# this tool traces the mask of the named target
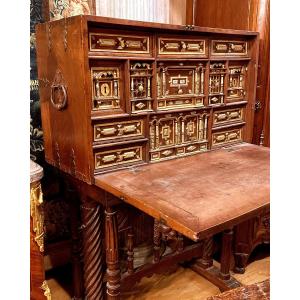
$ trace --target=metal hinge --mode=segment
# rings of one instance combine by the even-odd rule
[[[260,110],[262,106],[260,101],[258,100],[255,102],[254,109],[256,111]]]
[[[196,26],[192,25],[185,25],[185,30],[194,30],[194,27]]]

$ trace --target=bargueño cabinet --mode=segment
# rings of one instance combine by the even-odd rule
[[[205,28],[194,26],[171,25],[89,16],[76,16],[38,25],[36,29],[38,69],[45,154],[47,162],[83,181],[92,184],[95,175],[106,172],[138,165],[159,162],[191,155],[242,142],[251,142],[253,125],[258,47],[258,32]]]

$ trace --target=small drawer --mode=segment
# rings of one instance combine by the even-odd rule
[[[211,53],[212,55],[221,56],[246,56],[248,53],[248,43],[245,41],[232,41],[216,40],[212,40],[211,49]]]
[[[213,126],[219,126],[237,122],[243,121],[243,109],[241,108],[235,108],[233,109],[221,110],[213,112]]]
[[[176,55],[185,56],[194,55],[206,57],[207,55],[206,39],[197,39],[175,38],[169,38],[159,37],[158,40],[158,55]]]
[[[174,158],[187,156],[207,151],[207,143],[194,143],[194,144],[178,146],[162,150],[156,151],[150,151],[150,161],[153,162],[157,162],[166,160]]]
[[[229,129],[221,131],[215,132],[212,135],[212,147],[216,147],[220,146],[227,145],[234,143],[241,142],[242,140],[242,128],[237,128],[239,129]]]
[[[96,172],[103,169],[110,167],[124,166],[125,165],[140,163],[145,160],[145,153],[143,145],[137,145],[133,146],[129,145],[114,147],[114,149],[106,150],[108,148],[101,149],[96,151],[94,155],[95,163],[95,170]]]
[[[119,139],[127,139],[140,138],[145,137],[145,128],[143,119],[135,119],[133,120],[122,121],[116,122],[101,122],[101,124],[94,124],[94,142],[102,142]]]
[[[181,109],[188,108],[203,107],[204,105],[204,96],[202,97],[197,97],[182,99],[166,99],[168,98],[163,99],[159,99],[157,100],[158,106],[157,110],[164,110]]]
[[[89,33],[89,48],[91,52],[116,52],[120,53],[125,52],[150,54],[150,36],[142,36],[117,34],[99,33]]]

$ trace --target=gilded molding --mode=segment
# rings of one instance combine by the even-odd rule
[[[34,239],[37,244],[39,247],[40,252],[44,252],[44,221],[43,200],[43,195],[40,182],[39,181],[31,183],[30,196],[30,213],[32,220],[32,224],[33,232],[35,233],[35,237]]]
[[[51,292],[46,280],[44,280],[42,285],[41,288],[44,292],[44,294],[47,299],[47,300],[51,300],[52,299],[51,294]]]

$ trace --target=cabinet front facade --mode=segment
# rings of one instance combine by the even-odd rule
[[[195,27],[194,30],[187,30],[182,26],[159,25],[116,20],[116,23],[106,23],[104,17],[78,16],[69,19],[38,25],[37,32],[37,46],[38,59],[42,61],[39,65],[39,74],[43,124],[48,130],[45,135],[45,151],[47,161],[84,181],[91,182],[95,174],[132,166],[182,157],[241,142],[250,142],[253,123],[253,106],[255,94],[256,68],[258,42],[257,33],[225,30],[216,30]]]

